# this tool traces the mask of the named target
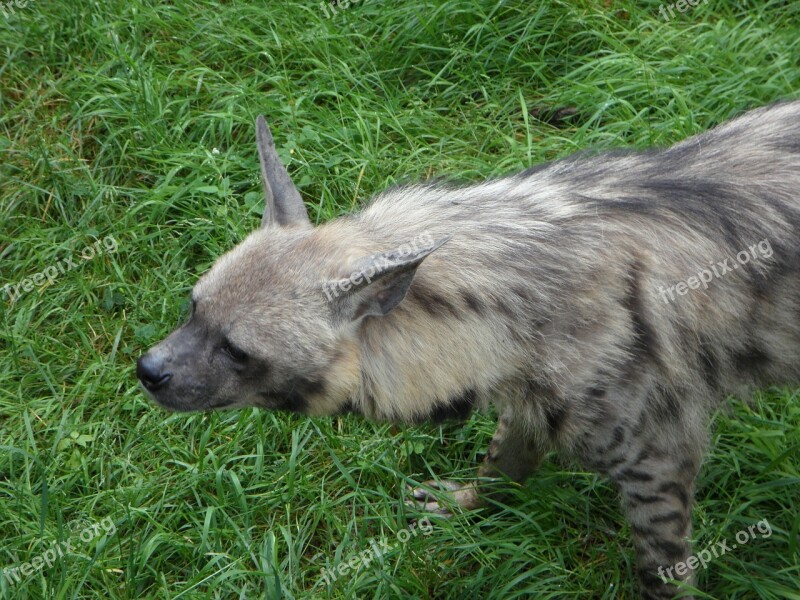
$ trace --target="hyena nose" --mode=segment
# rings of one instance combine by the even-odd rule
[[[165,386],[172,377],[172,373],[164,373],[162,370],[163,366],[163,362],[157,359],[148,352],[138,359],[136,373],[138,378],[147,390],[153,392]]]

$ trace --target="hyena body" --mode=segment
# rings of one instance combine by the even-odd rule
[[[350,410],[374,419],[410,422],[464,415],[494,403],[500,419],[477,481],[502,475],[521,481],[533,472],[547,451],[556,449],[610,478],[618,486],[633,535],[644,598],[672,598],[677,588],[664,580],[691,578],[668,568],[688,558],[693,483],[706,447],[710,415],[729,394],[745,395],[758,386],[800,382],[800,101],[761,109],[664,150],[568,158],[507,177],[462,188],[428,184],[394,188],[379,196],[362,212],[311,228],[300,198],[279,161],[264,121],[258,121],[259,147],[267,197],[264,226],[223,257],[195,285],[191,320],[139,360],[138,376],[156,400],[175,411],[254,405],[325,416]],[[463,508],[481,504],[479,484],[439,483]],[[413,494],[427,510],[446,512],[424,489]]]

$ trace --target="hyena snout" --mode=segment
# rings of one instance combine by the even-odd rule
[[[138,379],[146,390],[153,393],[166,386],[172,378],[172,373],[167,370],[163,358],[153,353],[149,352],[140,357],[137,362],[136,373]]]
[[[215,369],[214,361],[209,360],[201,333],[197,328],[187,324],[150,349],[137,360],[136,375],[143,388],[156,403],[170,410],[181,411],[200,410],[230,404],[230,398],[217,398],[219,389],[217,383],[225,379],[224,374]]]

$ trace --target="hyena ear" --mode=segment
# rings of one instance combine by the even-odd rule
[[[277,154],[273,138],[263,115],[259,115],[256,120],[256,137],[261,171],[265,194],[265,207],[262,219],[262,227],[277,226],[298,226],[305,227],[311,225],[302,198]]]
[[[335,318],[341,322],[355,321],[367,316],[382,316],[388,313],[402,301],[408,290],[419,266],[426,257],[450,239],[451,235],[434,241],[428,235],[428,240],[418,243],[409,243],[391,251],[368,256],[361,260],[349,277],[332,281],[325,284],[324,293],[332,304]]]

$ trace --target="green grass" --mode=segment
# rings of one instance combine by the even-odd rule
[[[0,20],[0,285],[18,283],[71,256],[78,265],[44,286],[0,303],[0,569],[14,568],[44,553],[56,540],[73,540],[75,551],[14,584],[0,580],[3,598],[632,598],[635,593],[630,539],[611,486],[598,477],[552,461],[501,508],[459,515],[328,586],[319,573],[370,548],[369,539],[395,541],[410,519],[401,502],[405,483],[438,475],[470,478],[492,433],[492,419],[478,415],[462,426],[393,428],[352,418],[310,419],[252,411],[172,417],[149,404],[137,387],[132,367],[137,356],[181,321],[192,282],[222,253],[258,225],[261,197],[254,143],[253,117],[264,112],[316,223],[347,212],[393,182],[444,175],[469,180],[492,176],[584,149],[666,144],[707,128],[745,109],[800,93],[800,5],[790,2],[709,0],[665,22],[655,1],[366,0],[326,20],[317,0],[198,2],[38,0]],[[794,390],[771,390],[717,418],[711,455],[700,477],[694,536],[698,550],[726,539],[766,518],[774,531],[717,559],[698,575],[703,598],[800,598],[800,398]],[[90,260],[78,260],[81,249],[110,235],[119,247]],[[112,518],[116,533],[80,541],[84,525]],[[561,120],[548,118],[565,107],[574,114]]]

